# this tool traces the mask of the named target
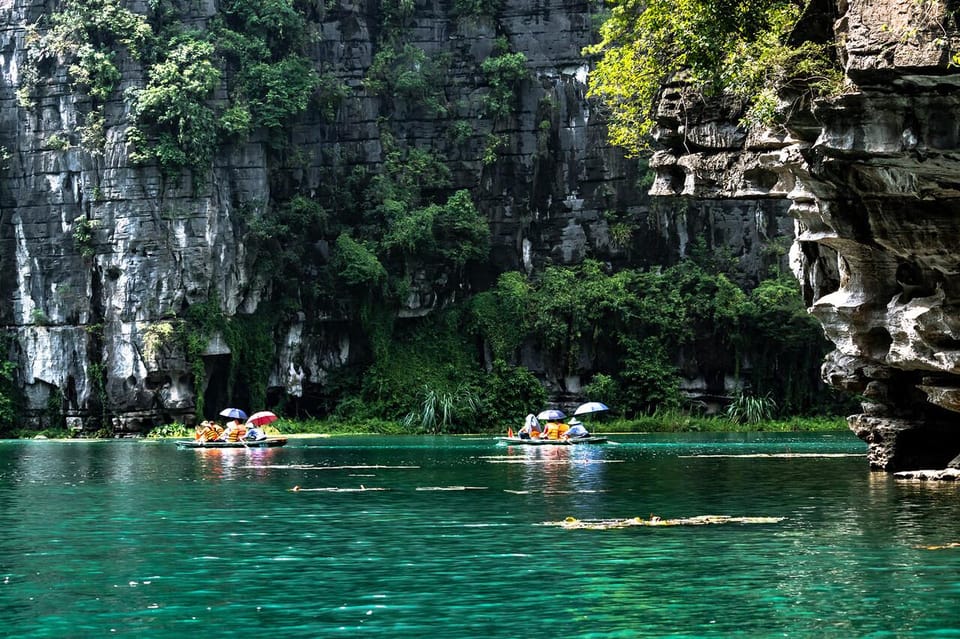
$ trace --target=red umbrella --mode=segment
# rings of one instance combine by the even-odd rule
[[[247,425],[262,426],[278,420],[278,417],[273,413],[269,411],[260,411],[250,416],[247,421]]]

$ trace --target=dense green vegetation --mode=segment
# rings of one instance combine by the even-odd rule
[[[133,148],[130,159],[143,164],[157,163],[169,177],[178,178],[184,169],[192,170],[195,180],[203,182],[217,147],[259,129],[268,130],[273,146],[284,145],[284,128],[315,100],[321,111],[345,94],[344,86],[318,74],[302,52],[309,42],[308,24],[298,0],[225,0],[216,19],[203,31],[191,30],[178,21],[179,12],[172,0],[150,0],[146,16],[127,9],[121,0],[66,0],[60,8],[32,27],[27,39],[29,59],[17,97],[22,106],[33,107],[42,64],[58,55],[70,61],[69,74],[76,90],[90,99],[84,122],[75,135],[90,153],[103,152],[103,104],[115,95],[119,85],[121,58],[126,55],[142,63],[146,74],[144,86],[130,88],[123,97],[131,104],[133,126],[126,135]],[[225,80],[230,102],[213,101],[214,93]]]
[[[591,260],[576,267],[549,267],[532,280],[517,272],[504,273],[493,288],[427,318],[393,323],[372,365],[342,370],[330,388],[332,415],[349,423],[371,420],[404,421],[412,432],[485,432],[489,423],[504,424],[544,405],[546,391],[528,370],[516,366],[522,347],[541,353],[556,366],[549,376],[585,375],[585,395],[614,407],[610,415],[630,421],[665,414],[703,415],[708,407],[688,400],[682,389],[685,378],[677,363],[692,360],[718,395],[724,393],[724,375],[739,370],[741,391],[718,423],[751,426],[794,415],[841,414],[853,406],[824,387],[818,376],[818,364],[829,347],[818,324],[804,310],[794,278],[776,274],[747,292],[726,274],[713,272],[690,258],[668,269],[609,271]]]
[[[788,38],[810,0],[610,0],[611,11],[600,30],[600,42],[586,49],[585,54],[598,57],[590,79],[590,94],[605,102],[611,110],[610,136],[613,142],[637,154],[648,146],[657,99],[663,87],[672,79],[680,79],[703,95],[728,93],[750,104],[748,119],[770,122],[776,115],[777,91],[789,85],[819,95],[840,91],[843,78],[830,43],[804,42],[790,45]]]
[[[106,100],[126,100],[133,159],[176,179],[188,172],[201,184],[220,146],[258,134],[269,149],[270,201],[232,202],[252,284],[266,295],[256,316],[225,317],[215,293],[147,330],[144,350],[176,349],[192,368],[199,416],[210,412],[203,395],[208,372],[202,355],[212,335],[221,335],[231,350],[226,393],[246,406],[272,407],[285,414],[287,398],[270,398],[265,378],[283,325],[305,317],[305,342],[323,332],[321,319],[350,325],[351,360],[287,413],[308,419],[284,427],[326,430],[433,433],[498,431],[548,401],[542,378],[582,377],[585,395],[614,406],[608,425],[634,429],[760,427],[779,417],[842,412],[846,407],[822,386],[816,368],[827,346],[818,325],[804,312],[794,278],[779,272],[748,288],[727,262],[698,248],[682,263],[663,268],[614,270],[594,260],[573,267],[547,266],[533,275],[505,272],[486,291],[474,292],[465,274],[488,259],[491,227],[469,191],[455,187],[447,154],[472,147],[484,167],[497,163],[519,104],[519,89],[530,77],[526,58],[500,36],[486,59],[474,62],[480,98],[472,111],[447,96],[451,55],[426,52],[405,39],[414,4],[408,0],[384,0],[375,50],[361,88],[380,102],[378,167],[339,157],[311,158],[290,143],[290,128],[310,109],[330,120],[349,90],[331,75],[321,73],[306,56],[323,3],[294,0],[223,0],[204,32],[183,25],[173,0],[149,0],[145,16],[131,12],[121,0],[66,0],[31,32],[20,102],[30,107],[44,61],[58,55],[70,61],[70,78],[89,104],[79,131],[50,134],[46,147],[63,152],[78,141],[89,153],[103,152]],[[636,0],[616,3],[591,54],[601,55],[591,89],[614,108],[614,140],[634,150],[642,148],[658,88],[681,69],[704,92],[728,91],[749,100],[760,115],[773,87],[795,80],[810,86],[831,81],[825,47],[783,45],[805,2],[786,0]],[[700,374],[719,395],[732,371],[741,390],[721,418],[701,414],[716,407],[692,403],[682,389],[688,378]],[[87,215],[74,219],[73,240],[81,256],[94,258],[97,219]],[[410,114],[437,122],[444,139],[416,139],[391,116]],[[638,228],[625,214],[606,212],[614,245],[628,248]],[[0,429],[13,412],[13,369],[0,365]],[[457,1],[451,10],[463,20],[491,15],[499,1]],[[142,63],[143,81],[120,96],[118,89],[125,56]],[[557,107],[548,93],[537,108],[543,155]],[[537,375],[521,366],[523,352],[542,354],[551,368]],[[94,371],[105,424],[108,420],[103,364]],[[309,186],[292,177],[308,166],[322,175]],[[400,317],[412,304],[424,316]]]
[[[820,432],[844,431],[848,428],[844,417],[796,417],[749,424],[734,422],[722,417],[704,417],[678,412],[652,415],[629,420],[599,418],[591,423],[590,428],[597,433],[612,434],[690,432]],[[371,419],[367,420],[344,420],[333,418],[320,419],[282,419],[263,429],[270,435],[405,435],[421,433],[400,422]],[[150,438],[193,437],[193,429],[179,423],[160,425],[149,432]],[[508,427],[516,430],[518,423],[514,420],[505,422],[488,422],[480,435],[503,435]],[[45,435],[51,437],[70,437],[68,433],[51,431]],[[37,434],[32,431],[29,436]]]

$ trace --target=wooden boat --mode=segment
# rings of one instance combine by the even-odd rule
[[[287,442],[287,438],[281,437],[270,437],[260,440],[246,440],[233,442],[217,441],[182,440],[176,442],[179,448],[263,448],[284,446]]]
[[[543,446],[558,445],[562,445],[599,444],[608,442],[608,438],[596,436],[588,436],[564,439],[531,438],[529,439],[517,437],[500,437],[499,440],[511,445]]]

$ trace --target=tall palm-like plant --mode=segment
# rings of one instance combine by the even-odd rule
[[[479,411],[480,401],[475,391],[465,385],[460,385],[453,392],[439,390],[424,384],[419,410],[409,413],[403,420],[403,425],[409,427],[417,424],[422,431],[432,433],[441,433],[450,431],[455,422],[460,420],[467,421],[474,421]]]
[[[777,409],[777,404],[770,394],[760,397],[755,396],[741,392],[735,397],[733,401],[727,408],[726,414],[728,419],[735,424],[757,424],[772,419]]]

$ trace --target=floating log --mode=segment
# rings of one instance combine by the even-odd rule
[[[314,488],[302,488],[298,485],[290,489],[291,492],[364,492],[385,491],[390,490],[389,488],[373,487],[366,487],[362,485],[358,488],[342,488],[336,487]]]
[[[693,517],[666,519],[655,516],[645,519],[638,517],[621,519],[584,520],[568,517],[562,521],[546,522],[540,525],[559,527],[572,530],[577,529],[604,530],[638,526],[649,527],[682,526],[695,526],[725,524],[769,524],[782,522],[786,517],[737,517],[721,515],[702,515]]]
[[[915,546],[915,548],[925,550],[940,550],[949,549],[960,548],[960,542],[952,542],[947,544],[941,545],[937,545]]]

